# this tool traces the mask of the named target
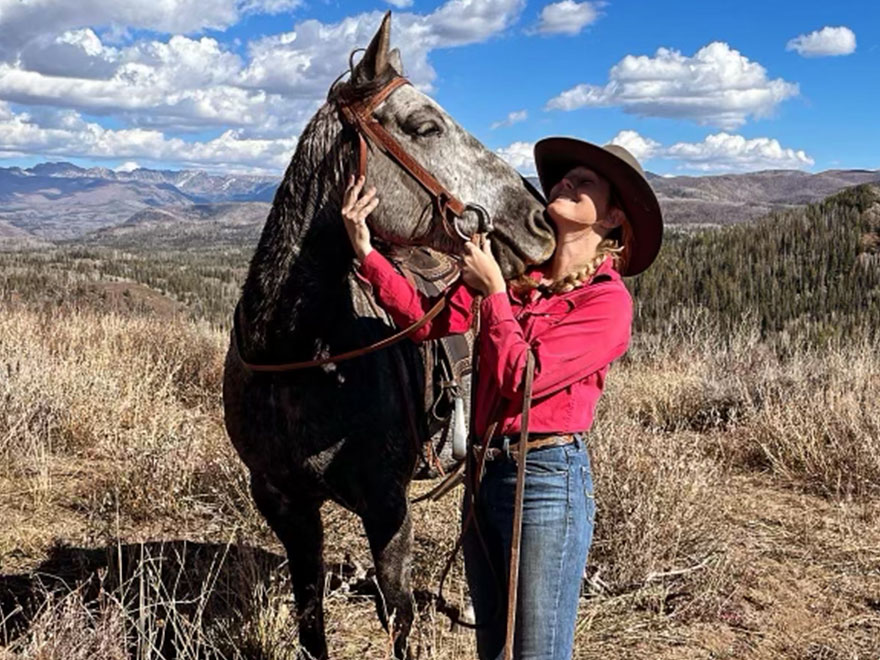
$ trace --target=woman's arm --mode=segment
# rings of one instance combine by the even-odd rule
[[[486,296],[481,305],[481,355],[488,366],[489,376],[494,379],[502,395],[514,401],[521,400],[527,349],[532,348],[536,358],[532,395],[535,399],[551,394],[602,368],[624,354],[629,346],[632,317],[632,299],[627,289],[621,283],[610,282],[591,285],[589,293],[563,319],[529,342],[525,337],[519,322],[515,319],[506,292]]]
[[[425,296],[400,274],[386,258],[371,247],[370,232],[366,222],[369,215],[379,204],[374,186],[360,196],[365,177],[350,177],[344,196],[341,214],[356,257],[361,261],[356,273],[370,283],[379,302],[400,328],[406,328],[421,319],[440,299]],[[410,336],[417,341],[466,332],[471,325],[474,290],[467,287],[472,286],[477,290],[486,293],[506,288],[500,269],[490,253],[488,239],[482,250],[470,242],[465,243],[461,266],[461,277],[447,290],[447,304],[439,314]]]
[[[430,298],[419,291],[380,253],[373,249],[366,254],[355,273],[373,286],[374,293],[379,303],[391,316],[397,326],[401,329],[413,324],[423,317],[435,304],[440,296]],[[413,340],[418,342],[467,331],[471,324],[473,295],[460,277],[448,290],[447,304],[439,314],[411,335]]]

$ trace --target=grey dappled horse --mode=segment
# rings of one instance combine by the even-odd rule
[[[344,362],[280,374],[250,372],[243,367],[232,344],[226,358],[223,386],[226,431],[251,474],[251,489],[256,505],[284,546],[288,555],[303,651],[316,658],[327,657],[322,604],[323,580],[321,504],[329,498],[357,514],[362,520],[374,560],[380,589],[379,616],[385,626],[393,613],[396,655],[403,657],[414,614],[410,581],[412,532],[407,493],[418,455],[408,415],[415,415],[421,439],[429,436],[424,411],[424,374],[418,346],[407,339],[385,349]],[[356,136],[342,124],[334,100],[343,85],[349,93],[368,95],[402,68],[398,50],[389,51],[390,18],[388,14],[347,82],[338,83],[303,132],[276,194],[242,290],[239,323],[242,357],[254,363],[281,363],[308,360],[365,346],[394,332],[353,279],[353,252],[340,217],[341,201],[348,175],[356,170]],[[411,85],[398,88],[376,109],[375,116],[423,166],[460,199],[484,206],[494,223],[493,248],[507,278],[521,274],[524,264],[542,261],[553,252],[555,238],[539,203],[514,170],[460,127],[441,107]],[[376,185],[381,201],[370,222],[374,237],[389,244],[423,245],[448,253],[460,253],[462,247],[442,230],[427,193],[391,160],[373,148],[368,159],[367,186]],[[464,217],[464,231],[477,231],[477,217]]]

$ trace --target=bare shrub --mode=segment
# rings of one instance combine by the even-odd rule
[[[619,415],[649,430],[668,432],[694,431],[706,434],[703,447],[730,468],[770,470],[789,485],[834,497],[869,496],[880,490],[880,343],[867,332],[847,342],[830,343],[821,349],[788,341],[783,352],[759,340],[755,321],[746,317],[734,334],[721,334],[715,321],[702,309],[679,308],[672,312],[663,333],[636,337],[627,358],[611,369],[607,395],[614,397],[615,409],[610,415]]]
[[[26,639],[15,643],[9,650],[9,658],[41,660],[129,660],[124,627],[124,611],[119,604],[108,599],[87,603],[84,599],[81,591],[77,589],[60,596],[47,591],[44,595],[44,601],[38,614],[31,623]]]
[[[636,335],[625,358],[611,368],[607,392],[615,399],[615,408],[611,415],[630,419],[648,429],[667,432],[688,431],[703,432],[728,429],[742,422],[750,413],[752,406],[751,384],[748,375],[754,365],[770,358],[773,350],[761,343],[753,319],[745,316],[736,334],[723,334],[718,323],[705,308],[677,307],[671,313],[661,333]]]
[[[768,469],[790,485],[831,497],[871,497],[880,493],[880,373],[879,346],[864,340],[857,343],[837,346],[821,352],[803,352],[784,362],[768,362],[755,374],[756,410],[747,424],[736,430],[731,439],[731,461],[744,467]]]
[[[594,482],[597,500],[596,529],[589,562],[594,571],[591,582],[607,595],[666,585],[671,580],[716,566],[723,558],[728,540],[724,521],[712,495],[722,484],[724,477],[719,465],[705,454],[700,435],[680,433],[674,436],[644,430],[634,423],[597,422],[590,436],[590,449],[595,473]],[[695,583],[691,581],[689,602],[701,595],[694,592]]]
[[[193,497],[201,497],[212,487],[219,493],[241,466],[225,435],[220,402],[220,381],[226,334],[209,330],[205,324],[80,311],[55,316],[19,307],[0,317],[0,366],[0,396],[6,402],[0,414],[0,455],[36,495],[51,492],[52,456],[79,456],[100,467],[80,494],[87,499],[103,501],[109,493],[124,515],[136,520],[183,513]],[[239,496],[240,488],[228,494]]]

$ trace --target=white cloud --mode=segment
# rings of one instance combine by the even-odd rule
[[[19,64],[0,63],[0,98],[20,103],[73,108],[97,114],[114,114],[134,125],[154,125],[184,131],[216,126],[274,126],[273,117],[285,117],[287,133],[298,130],[316,106],[245,87],[241,80],[243,63],[238,55],[227,50],[213,38],[193,39],[178,35],[164,41],[141,41],[121,49],[104,46],[94,32],[87,30],[63,34],[41,50],[24,52]]]
[[[656,154],[661,146],[661,144],[649,138],[644,137],[632,130],[621,130],[609,143],[621,146],[628,150],[640,163],[644,160],[650,159]]]
[[[653,57],[628,55],[610,69],[608,83],[603,86],[580,84],[549,100],[545,109],[573,110],[584,107],[620,105],[627,112],[635,115],[689,119],[705,125],[715,125],[728,130],[744,124],[749,116],[758,118],[770,115],[782,101],[798,94],[798,85],[780,79],[769,80],[763,66],[750,60],[724,42],[713,42],[703,47],[690,58],[673,49],[659,48]]]
[[[803,151],[782,147],[778,140],[766,137],[748,139],[742,136],[721,132],[707,137],[701,142],[697,143],[678,142],[663,150],[664,157],[680,161],[683,168],[705,171],[721,170],[750,171],[765,169],[802,169],[814,164],[814,160]]]
[[[119,52],[116,48],[104,45],[95,32],[89,28],[65,31],[58,35],[41,35],[28,42],[18,54],[18,60],[13,66],[19,69],[51,75],[79,77],[93,79],[100,79],[110,77],[119,65]]]
[[[415,20],[415,24],[420,24],[431,47],[441,48],[479,42],[510,27],[518,18],[525,5],[525,0],[449,0],[430,14]],[[401,20],[405,15],[400,15]]]
[[[39,155],[43,157],[75,157],[97,159],[135,158],[146,161],[176,162],[185,167],[200,167],[223,171],[259,171],[277,174],[287,166],[296,144],[296,138],[264,139],[247,138],[238,131],[228,130],[212,140],[189,142],[177,137],[167,137],[158,131],[141,129],[106,129],[96,123],[88,122],[78,115],[69,116],[66,125],[49,128],[38,125],[28,113],[13,113],[5,106],[0,113],[0,157],[11,157],[22,154]]]
[[[532,176],[536,174],[533,151],[534,149],[534,142],[517,141],[506,147],[496,149],[496,153],[504,160],[517,170],[523,175],[528,176]]]
[[[412,6],[414,0],[386,0],[384,1],[398,8],[406,8]]]
[[[648,160],[664,160],[674,162],[676,170],[710,172],[738,172],[768,169],[804,169],[814,165],[814,160],[803,151],[781,146],[777,139],[765,137],[748,139],[742,136],[723,132],[706,136],[702,141],[693,143],[679,142],[666,146],[633,130],[622,130],[611,139],[610,143],[622,146],[632,153],[643,167]],[[496,153],[524,175],[535,175],[533,156],[534,142],[515,142],[508,146],[496,149]]]
[[[844,26],[834,27],[827,26],[819,30],[804,34],[790,40],[785,47],[787,51],[795,50],[804,57],[812,57],[842,55],[852,54],[856,48],[856,38],[854,32],[849,28]]]
[[[291,11],[301,0],[99,0],[60,3],[56,0],[0,0],[0,158],[15,154],[136,160],[139,164],[161,161],[218,169],[284,168],[288,161],[301,128],[324,101],[329,84],[348,66],[349,52],[370,42],[384,14],[374,10],[331,23],[309,20],[299,22],[288,32],[262,37],[247,43],[241,55],[238,41],[228,45],[212,37],[185,36],[209,28],[224,30],[246,14]],[[396,12],[392,26],[392,45],[400,47],[407,75],[421,89],[428,90],[436,75],[427,58],[432,50],[486,41],[515,24],[526,0],[449,0],[428,14]],[[109,129],[84,119],[83,114],[112,116],[124,127]],[[213,140],[187,141],[178,136],[214,129],[226,130]],[[29,106],[25,112],[12,113],[7,101]],[[178,33],[161,39],[158,35],[140,36],[143,31]]]
[[[75,1],[41,0],[0,0],[0,57],[8,59],[35,37],[59,34],[68,30],[86,27],[105,27],[117,32],[122,28],[141,29],[169,34],[198,32],[207,29],[223,30],[237,23],[245,13],[275,13],[289,10],[300,4],[300,0],[124,0],[79,0]]]
[[[137,162],[133,161],[127,161],[112,169],[116,172],[125,173],[131,172],[135,170],[140,168],[140,166]]]
[[[382,13],[377,11],[346,18],[330,25],[312,19],[298,23],[293,31],[260,38],[248,44],[246,59],[211,37],[192,38],[176,34],[165,41],[143,39],[123,48],[106,45],[91,28],[68,30],[58,37],[42,35],[31,40],[13,62],[0,63],[0,98],[24,104],[41,104],[74,108],[96,114],[121,115],[127,122],[139,126],[158,126],[177,131],[193,131],[205,126],[241,127],[253,131],[263,126],[272,131],[298,132],[323,99],[331,82],[347,67],[348,53],[368,43],[381,21]],[[523,0],[450,0],[427,15],[403,13],[396,16],[392,28],[392,42],[400,45],[408,76],[422,89],[428,90],[435,74],[427,59],[432,49],[484,41],[513,24],[523,8]],[[262,9],[274,9],[283,5],[275,2],[261,2]],[[238,9],[254,7],[255,3],[238,3]]]
[[[490,127],[492,131],[501,127],[508,127],[512,125],[526,120],[528,115],[526,110],[516,111],[510,112],[504,120],[493,122]]]
[[[239,0],[238,4],[238,8],[241,13],[248,14],[267,14],[272,15],[292,11],[302,5],[302,0]]]
[[[247,89],[223,83],[220,69],[192,67],[182,58],[178,63],[155,67],[137,62],[129,62],[119,67],[111,79],[103,80],[49,76],[0,64],[0,97],[19,103],[51,104],[80,109],[99,114],[115,114],[125,117],[133,124],[154,124],[185,131],[214,126],[257,126],[283,118],[287,126],[301,126],[314,109],[313,104],[268,94],[260,89]]]
[[[541,10],[540,19],[537,31],[543,34],[558,34],[575,35],[581,32],[584,27],[596,21],[599,16],[598,8],[604,3],[596,2],[576,2],[572,0],[564,0],[546,6]]]

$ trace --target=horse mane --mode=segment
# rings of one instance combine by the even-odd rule
[[[352,73],[352,81],[334,82],[328,93],[327,101],[315,114],[303,129],[290,162],[277,189],[257,246],[251,259],[246,279],[242,287],[241,304],[246,330],[242,335],[247,347],[257,354],[283,342],[289,343],[290,331],[303,326],[299,321],[304,306],[310,306],[309,315],[314,314],[315,297],[322,286],[321,275],[336,253],[345,253],[346,245],[335,235],[345,231],[338,219],[342,193],[348,174],[353,171],[354,133],[340,121],[337,105],[342,99],[367,98],[383,81],[356,82]]]
[[[337,79],[328,90],[327,101],[310,120],[301,133],[294,154],[278,188],[243,285],[241,306],[245,321],[244,340],[251,352],[271,351],[273,346],[289,347],[292,330],[308,332],[309,317],[326,318],[334,301],[326,290],[328,272],[337,273],[351,257],[339,217],[344,187],[349,174],[355,171],[356,133],[340,119],[338,104],[366,99],[384,87],[398,73],[389,65],[376,79],[364,80],[350,61],[347,80]]]

